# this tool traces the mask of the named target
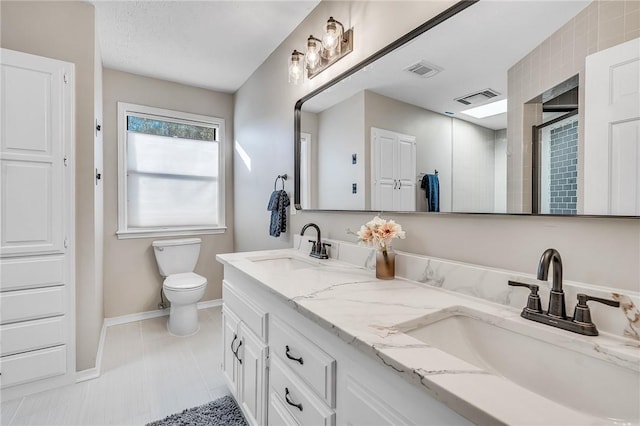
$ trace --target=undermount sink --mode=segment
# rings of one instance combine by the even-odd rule
[[[279,256],[277,257],[268,257],[248,258],[254,263],[256,263],[268,268],[273,268],[274,270],[285,271],[313,268],[321,266],[321,264],[316,262],[303,260],[292,256]]]
[[[444,317],[425,316],[418,321],[413,329],[407,324],[399,326],[406,334],[484,370],[503,377],[520,386],[560,404],[599,418],[605,418],[615,424],[640,424],[640,373],[551,343],[554,337],[550,335],[548,341],[528,336],[525,330],[516,331],[506,328],[505,322],[499,318],[483,320],[470,313],[456,312]]]

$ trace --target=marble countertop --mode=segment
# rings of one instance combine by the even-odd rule
[[[481,368],[406,334],[420,325],[458,314],[479,319],[483,322],[548,342],[555,347],[564,348],[587,356],[587,361],[612,363],[634,380],[640,375],[640,350],[636,342],[606,334],[595,337],[583,336],[523,319],[517,309],[404,279],[377,280],[374,271],[333,259],[321,260],[312,259],[293,249],[252,252],[221,254],[216,258],[224,264],[234,267],[263,284],[267,290],[319,325],[378,361],[383,366],[421,387],[430,395],[473,422],[479,424],[519,424],[578,425],[617,424],[609,419],[586,414],[581,408],[573,409],[555,402],[549,396],[557,386],[550,382],[543,395],[522,387],[487,368]],[[294,269],[268,267],[259,259],[289,257],[321,265],[317,267]],[[521,359],[522,369],[535,368],[535,359]],[[545,380],[546,371],[540,371],[541,380]],[[584,385],[567,383],[568,387]]]

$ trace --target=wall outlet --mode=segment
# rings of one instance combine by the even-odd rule
[[[352,186],[352,193],[355,194],[357,193],[357,183],[353,183]]]

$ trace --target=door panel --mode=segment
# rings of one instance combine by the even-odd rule
[[[264,412],[266,401],[265,387],[264,385],[265,377],[264,364],[266,357],[266,346],[245,324],[240,322],[240,333],[242,345],[238,351],[239,363],[241,360],[241,382],[240,389],[241,395],[240,399],[245,412],[251,416],[249,420],[250,424],[262,425],[265,423]]]
[[[238,368],[236,359],[233,352],[237,347],[239,343],[238,328],[239,320],[236,315],[225,306],[222,311],[223,327],[222,331],[223,351],[222,372],[226,379],[231,392],[234,396],[238,396],[237,390],[238,386]]]
[[[586,58],[585,84],[585,127],[584,150],[584,214],[625,215],[640,216],[640,160],[636,152],[640,149],[640,133],[637,126],[640,121],[640,37],[591,55]]]
[[[2,91],[1,135],[0,156],[2,183],[0,188],[1,216],[1,255],[26,255],[64,252],[65,221],[63,214],[65,203],[64,178],[64,154],[65,138],[70,138],[70,129],[65,128],[66,115],[70,112],[65,107],[69,90],[64,91],[65,65],[50,59],[3,50],[1,77]]]

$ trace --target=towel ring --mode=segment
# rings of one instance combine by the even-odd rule
[[[278,175],[275,180],[274,183],[274,191],[277,190],[277,184],[278,180],[281,180],[282,186],[281,190],[284,190],[284,184],[288,177],[287,174],[282,174],[284,175]]]

